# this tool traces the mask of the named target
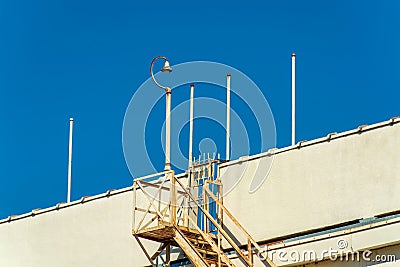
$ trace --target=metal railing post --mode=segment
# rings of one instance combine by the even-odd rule
[[[174,225],[176,225],[177,205],[176,192],[176,180],[174,176],[174,172],[172,171],[167,175],[169,175],[170,183],[171,183],[170,190],[170,223]]]
[[[252,244],[250,239],[247,239],[247,243],[248,255],[249,260],[252,265],[253,263],[253,259],[252,248]]]
[[[132,223],[132,227],[133,233],[136,233],[137,229],[136,228],[136,193],[137,195],[136,188],[136,181],[134,181],[133,186],[133,212]]]

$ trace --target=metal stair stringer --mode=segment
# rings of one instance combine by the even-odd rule
[[[211,246],[213,250],[220,258],[223,263],[230,267],[236,267],[229,258],[224,252],[224,251],[219,248],[219,247],[208,233],[206,233],[199,228],[193,220],[193,219],[189,217],[189,221],[193,224],[196,230],[200,233],[204,240],[206,240]]]
[[[179,229],[178,227],[174,227],[175,229],[175,234],[174,239],[175,241],[183,251],[185,254],[193,264],[197,267],[210,267],[205,260],[201,255],[191,243]]]
[[[248,262],[249,266],[253,266],[253,262],[252,249],[253,246],[258,252],[258,253],[262,253],[263,251],[256,241],[250,234],[239,222],[233,215],[223,204],[206,186],[204,189],[207,195],[213,199],[219,207],[223,210],[225,215],[231,219],[238,228],[239,229],[247,236],[248,248],[248,257],[244,258],[245,257],[242,257],[245,261],[248,260],[251,262]],[[271,267],[275,267],[276,266],[274,262],[269,258],[267,253],[265,253],[265,259],[267,262]],[[225,231],[218,228],[218,225],[215,226],[220,230],[223,235]],[[213,218],[209,220],[213,221]],[[227,237],[228,241],[230,240]]]
[[[233,241],[229,235],[225,230],[205,208],[196,201],[194,196],[189,192],[181,182],[179,179],[175,179],[176,183],[180,185],[182,190],[186,193],[186,194],[195,204],[201,211],[207,219],[208,220],[216,227],[218,231],[225,239],[229,244],[236,252],[239,257],[246,263],[246,265],[251,267],[253,266],[252,259],[252,254],[250,253],[248,257],[244,254],[237,244]],[[269,264],[273,267],[274,265]],[[200,230],[200,232],[204,232],[202,231]],[[195,222],[194,225],[196,225]],[[235,265],[230,265],[233,266]]]

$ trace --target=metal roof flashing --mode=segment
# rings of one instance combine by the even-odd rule
[[[238,159],[221,163],[219,164],[219,168],[224,168],[230,166],[257,159],[267,157],[286,152],[299,149],[310,146],[332,141],[338,139],[343,138],[354,135],[369,131],[375,130],[381,128],[395,125],[400,123],[400,116],[395,116],[388,120],[370,125],[365,124],[358,127],[354,129],[339,133],[336,132],[330,133],[327,136],[315,139],[309,141],[305,140],[298,142],[297,144],[286,147],[280,148],[272,148],[265,152],[250,156],[243,156]]]

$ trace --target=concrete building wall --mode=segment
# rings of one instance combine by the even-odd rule
[[[367,224],[350,227],[332,232],[319,234],[301,238],[295,238],[282,243],[276,243],[268,246],[268,254],[275,264],[280,267],[289,266],[301,266],[305,264],[314,264],[314,262],[323,262],[331,264],[333,262],[344,264],[344,263],[361,264],[357,266],[366,266],[379,263],[395,262],[400,260],[400,217],[398,216],[391,219],[387,218],[378,222],[377,221]],[[387,252],[384,248],[390,248]]]
[[[388,122],[364,128],[363,131],[356,130],[333,136],[330,141],[324,138],[301,144],[301,148],[291,147],[276,151],[273,156],[258,156],[248,159],[239,160],[222,165],[220,171],[225,190],[224,203],[233,214],[257,240],[265,240],[364,218],[368,218],[379,214],[400,210],[400,167],[400,124],[392,124]],[[252,180],[261,181],[266,179],[255,192],[249,194],[249,186]],[[272,166],[268,174],[268,167],[271,161]],[[241,179],[233,186],[239,176]]]
[[[25,214],[0,221],[0,266],[15,267],[25,266],[40,267],[94,266],[98,267],[121,266],[149,266],[149,261],[132,234],[133,202],[133,191],[131,187],[118,190],[109,191],[103,194],[89,197],[85,197],[80,200],[69,203],[63,203],[56,206],[41,210],[34,210],[29,214]],[[160,244],[149,241],[141,240],[151,254],[157,250]],[[136,206],[145,207],[149,204],[143,196],[136,199]],[[173,249],[171,259],[175,260],[183,255],[181,250]],[[185,174],[177,175],[185,185],[187,181]]]
[[[125,192],[107,197],[100,198],[83,204],[79,204],[10,222],[0,224],[0,266],[14,267],[27,266],[128,266],[144,266],[148,264],[147,259],[131,234],[132,208],[132,190],[125,190]]]
[[[351,267],[370,266],[379,267],[400,266],[400,245],[389,246],[384,248],[373,250],[371,252],[364,260],[362,255],[358,261],[356,257],[354,259],[349,256],[347,261],[345,257],[341,260],[328,260],[316,263],[311,263],[304,266],[311,267],[340,267],[344,266]],[[296,265],[300,267],[305,265]]]

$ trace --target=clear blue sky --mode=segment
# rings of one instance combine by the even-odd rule
[[[108,1],[14,1],[0,1],[0,218],[50,206],[66,200],[66,189],[68,142],[68,118],[75,117],[73,199],[131,185],[132,179],[124,161],[121,142],[122,124],[126,107],[135,91],[149,76],[148,71],[150,60],[157,55],[167,55],[173,64],[196,60],[216,61],[230,65],[247,74],[262,90],[270,105],[276,121],[278,147],[290,145],[290,56],[293,51],[297,54],[298,123],[298,140],[311,139],[336,131],[344,131],[365,123],[372,124],[399,114],[400,82],[400,1],[262,1],[257,2],[211,1],[190,2],[186,1]]]

